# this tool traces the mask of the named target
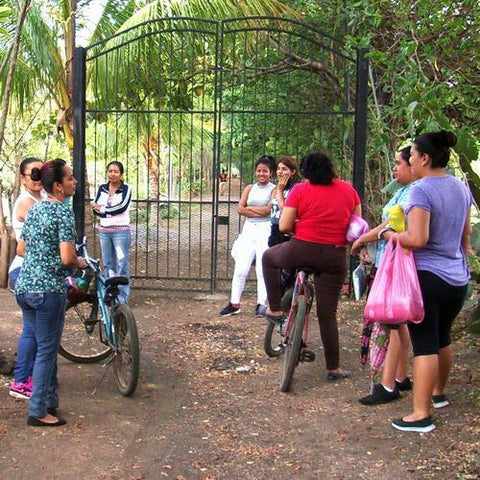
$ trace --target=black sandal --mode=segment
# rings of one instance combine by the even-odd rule
[[[50,423],[42,421],[40,419],[30,416],[28,416],[27,420],[27,424],[28,426],[41,427],[55,427],[64,425],[67,423],[66,420],[62,419],[63,418],[58,418],[56,422]]]

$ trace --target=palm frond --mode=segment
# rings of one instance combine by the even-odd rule
[[[133,0],[109,0],[105,5],[99,20],[90,38],[90,44],[94,44],[106,39],[115,33],[133,14],[135,10],[137,1]]]

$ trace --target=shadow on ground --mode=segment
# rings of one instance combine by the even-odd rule
[[[410,412],[411,394],[392,404],[374,407],[361,406],[356,399],[367,393],[369,386],[368,374],[358,364],[358,343],[361,327],[362,305],[343,299],[339,313],[343,365],[352,371],[352,378],[340,383],[327,383],[317,324],[313,321],[312,342],[318,357],[315,362],[301,365],[296,373],[292,392],[284,395],[278,391],[280,360],[267,358],[262,350],[264,320],[253,317],[255,298],[247,297],[240,315],[224,318],[217,316],[227,297],[204,296],[196,300],[183,294],[159,292],[151,295],[135,292],[132,304],[139,328],[141,347],[141,380],[133,398],[123,398],[117,391],[112,372],[108,372],[96,395],[91,394],[103,372],[102,365],[76,365],[59,357],[60,409],[68,422],[67,426],[53,429],[37,429],[26,426],[26,403],[8,397],[9,376],[1,376],[0,459],[1,477],[7,479],[156,479],[351,479],[471,479],[480,477],[480,423],[478,416],[480,402],[479,337],[465,336],[454,344],[456,355],[449,390],[452,406],[433,413],[437,429],[431,434],[403,434],[390,427],[391,419]],[[0,300],[3,312],[0,330],[0,351],[13,353],[22,318],[12,295],[0,290]]]

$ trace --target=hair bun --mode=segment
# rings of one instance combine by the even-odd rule
[[[443,130],[439,131],[441,132],[438,132],[439,143],[446,148],[450,148],[456,145],[457,141],[457,137],[454,133]]]
[[[36,167],[31,170],[30,177],[32,181],[40,181],[41,179],[41,170],[38,168]]]

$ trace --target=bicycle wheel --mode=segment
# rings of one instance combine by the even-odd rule
[[[67,306],[65,318],[65,322],[60,345],[58,350],[59,354],[68,360],[77,363],[95,363],[108,358],[112,351],[111,347],[101,342],[100,330],[103,326],[97,297],[93,295],[82,302],[73,305],[67,302]]]
[[[276,357],[280,355],[284,352],[285,348],[280,330],[281,327],[267,320],[266,330],[264,337],[264,352],[270,357]],[[281,301],[281,307],[284,312],[289,312],[293,296],[294,287],[289,287],[283,295]]]
[[[287,392],[290,390],[293,378],[294,371],[299,361],[300,353],[303,341],[303,332],[307,310],[307,303],[304,295],[299,295],[295,315],[288,339],[284,357],[284,362],[281,375],[280,387],[282,392]]]
[[[283,339],[280,333],[280,326],[276,325],[272,322],[268,320],[266,322],[266,329],[264,337],[264,350],[266,354],[270,357],[276,357],[283,353],[284,349],[283,344]]]
[[[125,396],[129,396],[133,394],[137,385],[139,374],[139,344],[136,323],[134,316],[130,308],[124,304],[119,304],[113,310],[112,317],[114,324],[116,342],[118,351],[116,353],[113,363],[118,387],[121,394]]]

